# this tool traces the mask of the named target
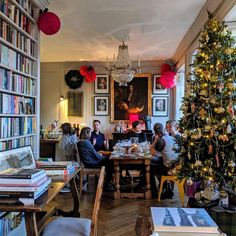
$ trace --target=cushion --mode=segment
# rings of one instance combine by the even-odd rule
[[[43,231],[42,236],[89,236],[90,232],[91,225],[91,221],[92,220],[83,218],[67,217],[59,217],[61,218],[57,218],[48,224],[46,226]]]

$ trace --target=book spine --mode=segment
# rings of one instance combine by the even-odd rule
[[[68,170],[45,170],[46,174],[49,175],[68,175],[74,172],[75,171],[75,167],[72,167]]]

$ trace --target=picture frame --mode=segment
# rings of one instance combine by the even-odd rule
[[[168,116],[169,101],[169,97],[167,96],[153,96],[153,100],[152,109],[153,116],[165,117]]]
[[[160,75],[154,74],[153,77],[153,94],[159,94],[163,95],[161,94],[165,95],[163,94],[167,95],[168,93],[168,89],[163,87],[159,82],[160,77],[162,76]]]
[[[109,96],[94,96],[94,115],[99,116],[108,116],[109,114]]]
[[[109,76],[104,74],[100,75],[98,75],[97,74],[96,79],[94,83],[94,93],[97,94],[108,94],[109,92]]]
[[[82,117],[83,115],[83,92],[77,92],[79,91],[73,92],[75,91],[70,91],[67,93],[68,103],[68,116],[77,116]]]
[[[16,168],[16,169],[20,168],[29,169],[36,168],[36,164],[34,156],[32,150],[31,146],[24,146],[22,147],[13,149],[0,152],[0,172],[11,168]]]
[[[147,73],[145,74],[137,74],[127,86],[119,86],[119,84],[112,79],[110,80],[111,86],[111,100],[110,104],[111,112],[111,123],[115,123],[121,121],[125,122],[129,122],[129,114],[138,114],[140,120],[145,114],[151,116],[151,99],[150,99],[152,91],[152,74]],[[129,88],[132,84],[133,88],[134,94],[137,99],[133,99],[134,102],[127,101],[130,93]]]

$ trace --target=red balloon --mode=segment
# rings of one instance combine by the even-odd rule
[[[59,17],[55,14],[51,12],[44,12],[39,16],[37,24],[40,30],[47,35],[51,35],[56,34],[59,30],[61,26],[61,23]]]
[[[171,66],[168,64],[163,64],[161,67],[161,74],[164,74],[164,72],[171,71]]]
[[[159,81],[159,82],[163,87],[168,88],[173,88],[175,86],[175,82],[174,80],[176,73],[171,71],[166,71],[168,72],[164,72],[161,77]]]

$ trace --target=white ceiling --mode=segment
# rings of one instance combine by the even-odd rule
[[[118,46],[123,39],[129,47],[129,53],[132,60],[136,60],[140,57],[143,60],[161,60],[171,58],[175,52],[179,44],[206,2],[206,0],[108,0],[52,0],[48,7],[49,10],[57,14],[61,20],[61,28],[59,32],[52,36],[47,36],[41,33],[41,62],[48,62],[77,61],[105,61],[107,56],[112,59],[115,52],[117,56]]]

